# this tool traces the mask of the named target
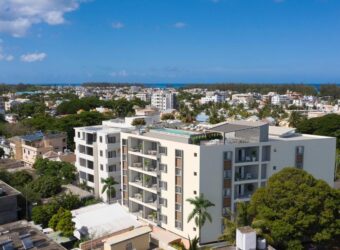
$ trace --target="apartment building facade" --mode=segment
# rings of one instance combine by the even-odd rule
[[[10,143],[11,153],[11,157],[15,159],[23,162],[25,166],[32,167],[38,157],[42,157],[45,153],[50,151],[59,152],[63,152],[67,147],[67,136],[65,132],[53,132],[43,133],[40,131],[35,132],[35,133],[22,136],[13,137],[9,139]]]
[[[121,134],[122,186],[122,204],[127,207],[129,211],[152,224],[157,225],[186,238],[200,235],[201,243],[216,242],[223,229],[223,216],[228,210],[235,211],[237,202],[248,201],[257,188],[265,185],[269,177],[283,168],[289,166],[301,168],[332,185],[334,178],[335,138],[300,135],[289,129],[270,127],[265,123],[236,122],[219,124],[208,131],[202,132],[168,129],[150,129],[147,133],[140,134],[133,132]],[[214,203],[214,207],[209,208],[209,212],[212,216],[212,223],[207,222],[199,232],[193,221],[187,222],[187,218],[193,208],[186,200],[204,194],[205,198]]]
[[[171,92],[158,91],[158,92],[153,93],[151,97],[151,106],[155,107],[160,110],[163,111],[163,110],[174,109],[175,107],[175,94]]]
[[[77,169],[80,183],[86,183],[86,185],[92,189],[96,197],[101,199],[106,202],[120,199],[120,190],[121,186],[120,181],[121,176],[120,145],[120,131],[129,131],[134,129],[134,127],[125,123],[116,121],[103,121],[103,125],[75,128],[75,136],[74,140],[76,146],[75,150],[76,160],[75,165]],[[108,189],[103,193],[102,190],[104,185],[103,180],[112,177],[119,183],[114,186],[116,191],[116,195],[110,193]]]

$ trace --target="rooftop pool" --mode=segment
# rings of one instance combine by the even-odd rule
[[[165,133],[177,135],[184,136],[188,136],[188,137],[192,135],[197,134],[197,133],[189,131],[177,129],[163,128],[158,128],[156,129],[152,129],[152,131],[160,132]]]

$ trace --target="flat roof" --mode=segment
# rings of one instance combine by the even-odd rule
[[[152,231],[150,227],[148,226],[141,226],[143,227],[139,227],[127,232],[108,238],[110,239],[105,240],[104,244],[106,244],[113,245],[139,236],[150,233]]]
[[[71,211],[73,217],[72,221],[76,222],[75,223],[75,227],[80,233],[85,234],[91,235],[95,238],[122,230],[131,227],[138,227],[142,225],[134,216],[126,211],[120,204],[117,203],[113,204],[99,203],[93,205],[74,210]]]
[[[49,238],[44,234],[25,220],[20,220],[22,221],[18,221],[6,224],[0,225],[0,250],[2,247],[6,243],[14,247],[14,249],[21,250],[25,249],[23,242],[24,242],[23,237],[25,240],[27,245],[30,245],[31,242],[33,246],[31,249],[46,250],[65,250],[65,248]]]
[[[250,122],[252,121],[245,121],[241,120],[239,121],[227,122],[223,122],[215,125],[208,129],[211,131],[227,133],[239,131],[254,128],[263,126],[268,124],[267,123],[258,121]]]
[[[0,189],[1,189],[3,193],[1,194],[0,192],[0,200],[1,198],[2,197],[14,195],[17,195],[22,194],[20,192],[6,183],[0,180]]]

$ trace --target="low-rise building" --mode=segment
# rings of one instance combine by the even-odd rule
[[[24,250],[28,249],[45,250],[67,250],[65,248],[54,241],[48,237],[46,235],[26,221],[22,220],[18,221],[1,225],[0,228],[0,248],[5,250],[10,249]]]
[[[18,218],[18,213],[19,209],[17,201],[18,197],[21,193],[9,185],[2,181],[0,181],[0,225],[3,224],[12,222],[17,220]]]
[[[10,138],[10,145],[13,155],[12,155],[14,159],[19,160],[23,162],[25,166],[32,167],[37,157],[41,157],[47,152],[51,151],[60,152],[64,152],[67,147],[67,136],[65,132],[53,132],[43,133],[39,131],[32,134]]]

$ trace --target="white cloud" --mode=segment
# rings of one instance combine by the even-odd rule
[[[28,53],[30,54],[25,54],[20,57],[21,61],[26,62],[30,62],[28,63],[32,62],[43,61],[47,56],[47,54],[45,53]]]
[[[181,29],[187,27],[187,24],[183,22],[176,22],[173,26],[174,28]]]
[[[0,61],[12,61],[14,60],[14,56],[9,54],[5,54],[3,51],[3,47],[1,45],[3,42],[0,38]]]
[[[115,29],[121,29],[125,27],[124,23],[123,23],[119,21],[117,22],[113,22],[112,24],[112,28]]]
[[[8,33],[15,37],[21,37],[25,35],[30,27],[35,24],[42,23],[46,23],[50,25],[57,25],[65,23],[64,14],[78,9],[80,2],[84,2],[81,0],[0,0],[0,32]]]
[[[119,71],[115,71],[110,73],[110,76],[115,77],[127,77],[128,75],[127,71],[125,70],[121,70]]]

